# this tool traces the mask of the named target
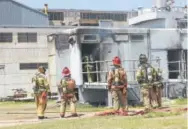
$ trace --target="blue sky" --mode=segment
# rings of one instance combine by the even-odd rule
[[[155,0],[16,0],[22,3],[27,5],[28,6],[35,8],[43,8],[44,3],[48,3],[49,7],[49,8],[72,9],[85,9],[102,10],[127,10],[134,9],[138,7],[150,7],[153,5],[154,1]],[[186,0],[174,0],[176,1],[176,5],[180,5],[184,6],[186,2]]]

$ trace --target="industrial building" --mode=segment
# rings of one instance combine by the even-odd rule
[[[111,67],[111,61],[113,57],[118,55],[123,61],[122,67],[126,69],[128,78],[128,100],[132,103],[137,103],[140,101],[139,86],[136,81],[135,75],[135,71],[138,65],[138,58],[141,53],[147,54],[151,62],[155,68],[161,68],[163,71],[163,76],[166,89],[168,97],[176,97],[181,94],[182,90],[187,84],[187,51],[188,47],[187,42],[187,29],[142,29],[138,28],[116,29],[95,28],[89,27],[83,27],[81,28],[70,29],[63,31],[60,33],[54,33],[48,36],[49,42],[49,74],[51,81],[51,86],[56,86],[60,80],[61,76],[61,69],[66,66],[70,67],[72,72],[72,76],[76,81],[78,87],[79,93],[79,98],[80,102],[85,103],[105,103],[109,105],[111,100],[110,94],[108,94],[106,79],[107,72]],[[92,55],[94,61],[88,63],[93,63],[97,68],[91,72],[97,76],[91,83],[84,79],[84,75],[89,73],[83,69],[82,57],[86,55]],[[71,36],[72,40],[71,42],[68,42],[67,34]],[[179,89],[180,93],[175,92],[174,89]]]
[[[12,96],[14,93],[13,89],[24,88],[27,92],[29,97],[32,92],[32,88],[31,79],[35,73],[38,66],[42,65],[46,67],[50,83],[51,91],[57,93],[57,86],[61,77],[61,71],[64,66],[70,67],[73,77],[76,81],[78,90],[78,97],[81,103],[87,102],[92,103],[104,103],[110,105],[111,101],[110,96],[107,91],[106,77],[106,73],[109,69],[111,64],[111,60],[113,56],[120,56],[123,61],[123,67],[127,70],[129,82],[128,98],[131,103],[138,103],[140,100],[139,87],[135,79],[135,71],[137,67],[139,54],[144,53],[148,55],[151,62],[155,67],[159,67],[163,69],[163,74],[165,86],[164,94],[168,97],[176,97],[180,95],[183,89],[187,84],[187,29],[181,29],[184,27],[177,27],[177,22],[183,21],[184,13],[180,12],[166,11],[162,12],[157,9],[156,12],[142,14],[135,11],[131,13],[126,12],[79,10],[66,10],[48,9],[47,4],[43,13],[25,6],[12,0],[0,0],[0,14],[6,19],[0,19],[0,81],[0,85],[1,89],[0,94],[0,98],[4,98],[8,96]],[[96,77],[92,83],[88,82],[84,79],[84,74],[88,73],[82,69],[83,62],[82,57],[86,55],[93,55],[95,58],[93,63],[96,65],[95,73]],[[168,20],[173,17],[179,19],[176,22]],[[128,19],[130,17],[129,24],[133,28],[128,28]],[[73,42],[68,42],[68,37],[72,38]],[[5,13],[5,6],[9,11]],[[7,14],[11,13],[9,17]]]
[[[127,11],[103,11],[85,10],[66,9],[48,9],[48,5],[46,3],[44,9],[41,9],[41,12],[42,11],[49,16],[50,24],[50,25],[59,26],[96,26],[100,26],[102,21],[107,21],[112,23],[111,27],[115,26],[116,27],[127,27],[128,25],[127,21],[129,12]],[[132,12],[132,15],[136,15],[138,13],[136,12]]]
[[[152,8],[139,8],[138,10],[138,14],[137,16],[133,16],[128,19],[128,22],[130,27],[141,28],[187,28],[187,7],[177,7],[173,6],[169,3],[168,2],[172,0],[155,0],[156,2],[156,6]]]
[[[41,12],[37,10],[22,4],[13,0],[0,0],[0,26],[4,26],[6,25],[13,26],[17,25],[18,26],[48,26],[49,24],[48,16]]]

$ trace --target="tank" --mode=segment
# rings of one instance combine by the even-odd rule
[[[157,8],[161,8],[166,6],[167,0],[155,0],[155,5]]]

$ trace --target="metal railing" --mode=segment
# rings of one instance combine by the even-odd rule
[[[88,76],[86,75],[88,74],[93,75],[94,81],[91,82],[98,83],[106,83],[107,78],[107,74],[111,68],[112,64],[112,61],[108,60],[103,60],[105,61],[98,61],[86,62],[82,62],[83,67],[84,66],[88,64],[93,66],[95,68],[88,71],[83,69],[82,75],[86,77],[84,78],[89,78],[85,76]],[[136,73],[139,63],[139,61],[137,60],[122,60],[122,66],[125,70],[127,74],[128,78],[128,82],[135,83],[136,81]],[[154,66],[159,67],[160,67],[160,59],[155,59],[157,60],[151,60],[152,64],[154,64]],[[87,83],[92,83],[86,80],[88,80],[88,79],[84,79],[84,82]]]
[[[187,63],[184,61],[170,61],[169,63],[168,61],[169,73],[169,79],[181,79],[182,80],[187,79],[188,75],[187,74]]]

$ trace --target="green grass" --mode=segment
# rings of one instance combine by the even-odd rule
[[[0,110],[3,111],[30,111],[35,110],[35,103],[33,102],[0,102]],[[93,105],[85,104],[77,104],[77,111],[82,112],[88,112],[101,111],[106,109],[107,108],[102,106],[96,107],[91,106]],[[47,111],[51,111],[49,112],[53,111],[57,112],[59,111],[59,107],[56,106],[56,102],[54,101],[50,101],[48,102]],[[67,108],[67,111],[69,111],[69,105]]]
[[[44,122],[36,124],[28,125],[24,125],[12,127],[4,127],[0,128],[1,129],[187,129],[186,117],[182,115],[185,112],[181,112],[174,110],[176,111],[166,112],[152,112],[143,116],[131,117],[110,116],[104,117],[93,117],[89,118],[73,119],[51,120],[45,120]],[[25,116],[27,119],[31,119],[36,118],[35,109],[35,103],[33,102],[0,102],[0,109],[1,115],[0,113],[1,120],[10,119],[24,119]],[[102,111],[108,109],[105,107],[94,107],[90,105],[81,104],[77,104],[77,111],[80,112],[93,112]],[[48,113],[47,116],[56,117],[58,117],[59,113],[59,107],[55,107],[55,101],[49,101],[48,103],[48,107],[46,112],[56,112],[52,114]],[[187,103],[187,99],[179,99],[175,100],[176,105],[186,105]],[[32,112],[35,114],[29,114],[26,116],[23,114],[19,115],[15,114],[11,114],[7,115],[6,112]],[[69,111],[68,108],[67,111]],[[139,108],[141,107],[136,107]],[[27,109],[29,110],[24,110]]]
[[[175,104],[180,105],[187,105],[188,101],[188,99],[182,98],[181,99],[177,99],[175,100]]]
[[[12,127],[4,127],[1,129],[187,129],[186,123],[186,119],[182,116],[175,117],[171,118],[166,118],[164,117],[159,119],[153,118],[133,117],[120,117],[116,116],[112,117],[113,116],[110,116],[106,117],[96,117],[79,119],[65,120],[48,121],[36,124],[28,125],[24,125]]]
[[[145,118],[150,118],[163,117],[173,116],[177,116],[182,114],[186,112],[182,111],[181,112],[179,111],[172,111],[170,112],[152,112],[144,115]]]

